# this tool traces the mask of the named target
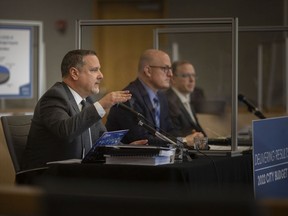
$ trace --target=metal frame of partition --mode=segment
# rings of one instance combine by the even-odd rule
[[[176,19],[132,19],[98,20],[76,20],[76,49],[80,49],[81,45],[82,27],[93,26],[114,26],[149,25],[184,25],[203,24],[207,25],[216,24],[221,24],[232,25],[228,28],[232,34],[232,69],[231,67],[232,75],[232,100],[231,137],[232,141],[231,146],[231,154],[239,155],[238,149],[237,136],[237,125],[238,103],[238,55],[238,18],[232,17],[234,18],[190,18],[186,19],[182,18]],[[159,42],[155,41],[154,48],[158,49],[156,45]]]
[[[153,33],[154,41],[154,45],[158,50],[159,44],[159,34],[180,33],[215,33],[228,32],[232,30],[226,27],[190,27],[188,28],[161,28],[155,29]],[[262,111],[263,103],[263,50],[261,44],[258,47],[258,63],[257,74],[258,78],[257,91],[257,98],[258,108]],[[288,32],[288,26],[238,26],[238,32]],[[288,112],[288,56],[288,40],[285,36],[285,73],[286,93],[285,91],[286,97],[285,96],[286,105],[285,103],[286,109],[287,114]]]

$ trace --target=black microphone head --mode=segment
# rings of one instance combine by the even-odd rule
[[[238,94],[238,100],[239,100],[241,101],[245,99],[245,96],[241,94]]]

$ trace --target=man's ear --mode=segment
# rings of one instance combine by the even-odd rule
[[[151,68],[149,66],[145,66],[144,69],[144,73],[147,77],[151,77]]]
[[[79,75],[79,71],[74,67],[72,67],[69,69],[69,73],[72,79],[74,80],[78,80]]]

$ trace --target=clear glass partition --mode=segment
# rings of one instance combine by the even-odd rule
[[[175,46],[178,46],[179,56],[182,59],[190,60],[195,66],[199,76],[198,85],[205,88],[205,94],[211,104],[204,106],[206,110],[213,110],[222,116],[228,114],[228,120],[222,123],[228,123],[223,133],[216,130],[211,127],[205,129],[213,131],[215,136],[220,134],[229,136],[232,142],[231,151],[236,153],[237,149],[237,124],[238,102],[237,98],[238,92],[238,18],[211,18],[191,19],[151,19],[107,20],[78,20],[76,23],[76,48],[85,48],[84,40],[87,30],[92,26],[95,31],[95,42],[96,52],[100,52],[100,59],[104,73],[104,77],[102,88],[103,94],[114,86],[118,89],[128,84],[127,76],[131,82],[136,76],[137,63],[140,53],[145,49],[152,47],[166,51],[175,61]],[[159,38],[155,36],[155,30],[175,28],[198,28],[209,27],[218,29],[224,27],[228,31],[219,33],[217,32],[207,34],[206,32],[190,34],[185,33],[173,35],[161,35]],[[129,42],[124,44],[125,38],[129,38]],[[131,68],[133,69],[135,76],[131,75]],[[140,41],[143,47],[136,45]],[[115,79],[115,71],[117,74],[117,79]]]
[[[229,125],[231,114],[231,67],[230,67],[232,55],[231,50],[231,33],[229,28],[221,26],[216,27],[199,26],[195,27],[185,28],[182,27],[158,28],[154,30],[154,35],[155,47],[169,51],[174,60],[183,59],[191,61],[194,65],[198,76],[197,85],[204,90],[210,109],[205,108],[199,112],[203,114],[214,114],[213,118],[203,118],[206,131],[211,136],[227,136],[231,133]],[[238,92],[250,103],[263,113],[267,117],[275,117],[287,114],[287,60],[287,45],[286,32],[288,28],[284,26],[257,26],[243,27],[239,26],[238,44],[239,48],[238,57]],[[249,136],[252,121],[259,118],[248,110],[247,105],[239,101],[239,106],[237,122],[237,126],[239,134],[245,134]],[[218,108],[222,101],[225,105],[225,109],[216,116],[217,112],[212,111]],[[214,124],[216,120],[219,124]]]

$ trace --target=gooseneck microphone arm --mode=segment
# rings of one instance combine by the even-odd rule
[[[266,118],[262,112],[255,106],[250,102],[248,101],[244,95],[240,94],[238,96],[238,100],[242,102],[247,105],[248,109],[248,111],[252,113],[256,116],[261,119],[265,119]]]
[[[153,134],[160,139],[164,141],[166,141],[172,144],[176,147],[180,145],[181,144],[178,144],[163,134],[156,130],[156,129],[145,123],[143,122],[148,120],[146,120],[146,119],[141,113],[137,112],[133,109],[126,105],[122,103],[118,103],[117,106],[118,107],[123,109],[131,113],[137,117],[138,121],[138,125],[139,125],[144,128],[152,134]]]
[[[154,129],[154,128],[149,125],[145,123],[140,119],[138,119],[139,121],[138,120],[138,125],[142,126],[144,128],[148,131],[153,134],[160,139],[164,141],[166,141],[174,145],[175,147],[181,145],[179,144],[178,144],[158,131]]]
[[[122,109],[127,111],[138,117],[143,118],[141,119],[145,119],[145,118],[141,113],[137,112],[133,109],[126,105],[122,103],[118,103],[116,106],[119,108],[123,108]]]
[[[176,142],[172,140],[163,134],[158,131],[153,127],[148,124],[147,124],[143,121],[149,122],[143,115],[137,112],[133,109],[126,105],[121,103],[120,103],[116,106],[123,109],[129,112],[137,117],[138,121],[138,125],[142,127],[152,134],[156,136],[158,138],[171,144],[177,149],[183,152],[183,159],[184,157],[188,160],[186,161],[193,161],[188,153],[188,151],[185,147],[183,142],[177,139],[178,141]]]

